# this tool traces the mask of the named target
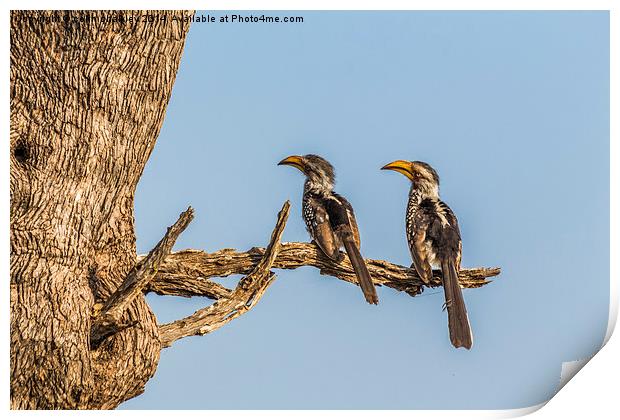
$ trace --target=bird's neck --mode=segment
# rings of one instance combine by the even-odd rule
[[[333,192],[333,185],[329,181],[322,179],[307,178],[304,185],[304,193],[310,193],[325,196],[331,195]]]
[[[416,184],[412,184],[409,195],[409,204],[418,204],[422,201],[426,199],[437,200],[439,199],[439,189],[437,185],[432,185],[424,183],[420,183]]]

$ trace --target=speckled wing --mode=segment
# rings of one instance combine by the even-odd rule
[[[330,223],[329,216],[321,200],[315,197],[308,197],[303,204],[303,217],[311,237],[321,249],[330,259],[337,260],[339,253],[339,242],[336,237]]]
[[[440,200],[425,200],[421,206],[422,211],[429,216],[429,223],[426,238],[432,249],[436,259],[441,260],[447,259],[454,262],[457,269],[460,269],[461,251],[461,237],[457,218],[449,206]]]
[[[327,211],[330,219],[330,223],[337,237],[344,246],[366,300],[369,304],[379,304],[378,296],[370,274],[360,251],[360,245],[359,232],[352,207],[346,199],[338,194],[334,193],[331,196],[325,199],[325,208]]]
[[[351,204],[342,196],[336,193],[333,194],[333,195],[344,209],[346,213],[346,218],[342,217],[343,222],[348,221],[348,225],[352,233],[356,244],[358,248],[361,248],[361,243],[358,225],[357,224],[355,215]]]
[[[455,347],[471,348],[473,343],[473,337],[462,292],[458,281],[462,245],[457,218],[449,207],[440,200],[424,200],[420,206],[419,224],[426,224],[426,236],[425,240],[427,252],[427,258],[430,262],[441,265],[442,280],[445,296],[445,303],[448,314],[448,321],[450,340]]]
[[[429,260],[427,241],[428,241],[427,235],[429,227],[433,221],[433,215],[428,212],[425,208],[420,208],[408,222],[407,229],[408,242],[413,262],[413,266],[423,282],[428,284],[432,278],[432,269]]]

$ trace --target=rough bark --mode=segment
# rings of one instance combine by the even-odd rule
[[[134,19],[145,13],[112,11],[12,11],[11,20],[10,232],[10,330],[11,407],[15,409],[112,408],[143,392],[145,384],[155,372],[162,348],[185,336],[209,333],[253,308],[274,279],[272,268],[292,269],[308,264],[319,268],[321,273],[356,282],[348,258],[337,264],[325,258],[313,244],[279,243],[289,213],[288,201],[284,206],[267,247],[240,253],[227,249],[212,254],[191,250],[169,254],[176,239],[194,217],[190,207],[145,257],[136,256],[133,208],[135,189],[161,128],[188,29],[191,12],[156,12],[157,19]],[[217,301],[187,318],[159,326],[143,295],[148,292],[186,296],[207,296]],[[420,292],[420,282],[412,270],[386,262],[367,260],[376,284],[392,287],[414,295]],[[499,274],[499,269],[463,270],[461,281],[466,288],[485,284],[485,277]],[[208,279],[237,273],[246,275],[232,291]]]
[[[109,338],[96,350],[90,351],[89,336],[93,304],[106,300],[119,286],[136,263],[133,206],[135,188],[160,130],[182,52],[188,26],[189,12],[157,12],[167,20],[127,22],[130,12],[44,11],[12,11],[11,16],[10,42],[11,154],[10,162],[11,280],[11,408],[110,408],[142,392],[145,384],[155,371],[161,347],[155,317],[141,295],[128,305],[123,321],[139,321],[136,325]]]
[[[251,309],[262,296],[275,277],[269,270],[273,268],[292,269],[304,266],[313,266],[320,269],[320,274],[329,275],[356,284],[357,280],[349,259],[345,257],[340,262],[336,262],[324,255],[316,245],[308,243],[284,243],[275,248],[276,240],[281,236],[288,213],[288,205],[286,204],[279,216],[278,223],[267,248],[253,248],[246,252],[237,252],[232,249],[224,249],[211,254],[198,250],[185,250],[171,254],[161,265],[156,275],[144,290],[162,295],[171,295],[187,297],[202,296],[217,300],[213,305],[199,310],[185,318],[160,326],[162,347],[169,347],[175,340],[194,335],[204,335],[217,329]],[[424,284],[414,269],[401,266],[386,261],[365,259],[374,284],[389,287],[415,296],[422,292]],[[489,283],[487,278],[499,275],[500,268],[461,269],[458,280],[462,287],[477,288]],[[246,274],[233,291],[213,282],[208,277],[225,277],[234,274]],[[441,286],[441,271],[435,270],[429,287]]]
[[[134,320],[123,322],[123,316],[128,307],[145,288],[156,274],[160,265],[169,254],[177,238],[193,219],[194,215],[193,209],[191,207],[182,213],[176,223],[168,229],[164,237],[146,257],[137,262],[122,283],[110,297],[106,300],[105,304],[96,304],[94,308],[90,342],[91,349],[95,349],[107,338],[127,328],[135,326],[139,321]]]
[[[264,255],[265,249],[256,247],[244,252],[239,252],[233,249],[223,249],[213,253],[189,249],[170,254],[159,268],[158,273],[144,290],[162,295],[172,295],[186,297],[201,296],[216,300],[230,297],[232,291],[208,278],[215,277],[225,277],[236,274],[248,274]],[[286,269],[294,269],[304,266],[312,266],[318,268],[321,274],[332,276],[357,285],[357,279],[348,258],[344,258],[338,263],[326,257],[315,244],[294,242],[284,243],[273,264],[273,268]],[[424,284],[413,268],[405,267],[387,261],[366,259],[366,263],[373,280],[376,285],[389,287],[416,296],[421,292]],[[488,278],[500,275],[500,268],[463,268],[459,274],[459,283],[463,288],[477,288],[489,283]],[[441,286],[441,271],[435,270],[429,287]]]
[[[160,326],[160,336],[163,347],[168,347],[178,339],[193,335],[204,335],[222,326],[248,311],[257,303],[275,278],[274,274],[270,271],[281,248],[280,240],[289,214],[290,205],[287,201],[278,215],[278,219],[270,240],[260,259],[253,267],[247,276],[241,279],[235,289],[226,297],[220,299],[212,305],[197,311],[193,314],[180,320]]]

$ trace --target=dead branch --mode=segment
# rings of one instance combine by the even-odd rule
[[[208,334],[248,311],[258,302],[275,278],[271,268],[294,269],[304,266],[312,266],[318,268],[321,274],[328,275],[356,284],[357,278],[347,257],[336,263],[324,255],[316,245],[309,243],[279,243],[288,217],[290,206],[288,200],[278,215],[278,220],[267,248],[253,248],[245,252],[238,252],[233,249],[223,249],[211,254],[197,250],[185,250],[169,254],[160,265],[156,273],[144,288],[144,292],[152,292],[162,295],[173,295],[186,297],[202,296],[217,300],[212,305],[199,310],[188,317],[159,326],[162,347],[168,347],[177,340],[188,336]],[[408,293],[413,297],[421,292],[424,285],[414,269],[380,260],[366,259],[374,283]],[[480,287],[490,282],[487,278],[500,274],[500,268],[461,269],[459,276],[460,285],[467,288]],[[231,290],[209,279],[216,277],[226,277],[235,274],[244,274],[235,289]],[[430,287],[441,286],[441,271],[435,271]],[[141,256],[138,263],[149,258]]]
[[[215,277],[224,277],[235,274],[248,274],[261,259],[266,251],[262,248],[253,248],[245,252],[239,252],[233,249],[225,249],[212,253],[196,250],[184,250],[170,254],[161,266],[157,274],[145,290],[164,295],[191,296],[205,296],[216,300],[231,294],[230,290],[208,279]],[[345,258],[340,262],[336,263],[325,256],[315,244],[293,242],[283,244],[273,264],[273,268],[286,269],[294,269],[304,266],[312,266],[318,268],[321,274],[328,275],[356,284],[356,278],[349,260]],[[423,284],[414,269],[380,260],[367,259],[366,262],[375,284],[406,292],[413,296],[420,294]],[[461,270],[459,276],[461,286],[467,288],[480,287],[490,282],[487,278],[499,275],[501,268],[471,268]],[[441,286],[441,271],[435,271],[430,287]]]
[[[287,220],[290,208],[290,202],[286,201],[278,215],[278,219],[267,248],[263,251],[259,260],[255,261],[247,276],[240,280],[234,291],[222,294],[209,289],[208,293],[214,296],[218,295],[218,300],[212,305],[197,311],[188,317],[160,326],[160,339],[163,347],[168,347],[176,340],[189,336],[206,334],[222,326],[251,309],[260,299],[268,287],[275,280],[275,274],[270,271],[278,255],[281,248],[280,240]],[[210,288],[213,282],[204,282]],[[183,294],[189,291],[184,289]]]
[[[93,322],[91,329],[91,347],[95,348],[106,338],[122,330],[135,325],[135,323],[122,323],[122,317],[129,304],[138,296],[157,273],[160,265],[170,253],[172,248],[178,237],[194,218],[194,210],[190,207],[182,213],[176,223],[168,228],[164,236],[145,258],[140,259],[119,287],[107,300]]]

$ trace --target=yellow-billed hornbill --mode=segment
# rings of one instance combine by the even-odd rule
[[[432,266],[441,267],[445,297],[445,303],[448,313],[448,321],[450,340],[455,347],[463,347],[470,349],[472,345],[472,334],[461,289],[458,282],[458,275],[460,267],[462,243],[457,219],[452,210],[439,197],[439,178],[437,172],[425,162],[397,160],[384,166],[383,170],[393,170],[401,173],[411,180],[411,186],[406,214],[406,234],[413,261],[413,265],[422,281],[428,284],[432,277]]]
[[[303,156],[290,156],[280,161],[277,165],[290,165],[300,170],[306,177],[304,188],[302,204],[302,216],[311,237],[327,257],[335,261],[340,259],[339,249],[344,246],[367,302],[371,304],[378,304],[378,298],[375,287],[360,251],[360,240],[359,231],[352,206],[345,198],[333,191],[335,179],[334,169],[328,161],[317,155],[308,154]]]

